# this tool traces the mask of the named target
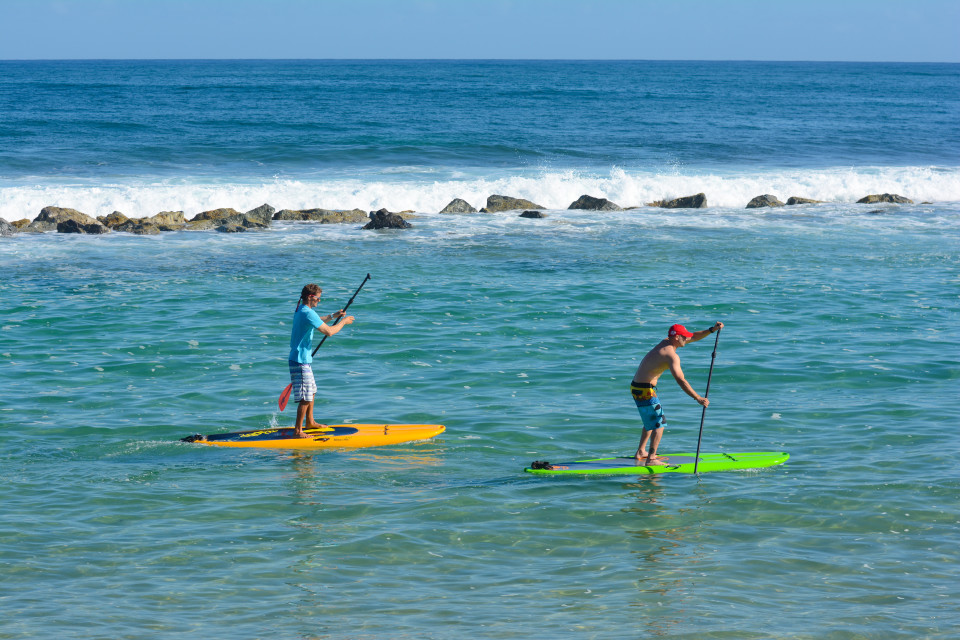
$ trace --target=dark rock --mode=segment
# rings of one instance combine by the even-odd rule
[[[277,210],[268,204],[264,204],[243,214],[246,219],[253,222],[256,222],[264,226],[269,226]]]
[[[191,219],[191,222],[203,220],[218,220],[236,215],[241,215],[241,213],[231,208],[221,208],[219,209],[205,211],[198,214]]]
[[[480,212],[491,213],[513,210],[526,209],[545,209],[545,207],[534,203],[528,200],[498,195],[492,195],[487,198],[486,207]]]
[[[700,193],[695,195],[678,198],[671,200],[664,200],[648,203],[647,206],[665,208],[707,208],[707,199],[704,193]]]
[[[19,232],[18,228],[4,219],[0,218],[0,237],[9,237]]]
[[[232,219],[229,221],[215,228],[217,232],[226,233],[246,232],[249,229],[245,225]]]
[[[572,203],[568,208],[570,210],[583,210],[606,211],[619,211],[623,209],[616,204],[604,198],[597,198],[587,195],[582,195],[579,199]]]
[[[457,198],[453,200],[442,210],[438,213],[445,214],[449,214],[453,213],[457,214],[468,213],[475,213],[478,211],[474,207],[464,200]]]
[[[804,198],[798,197],[790,197],[785,204],[789,206],[796,205],[809,204],[813,204],[822,203],[822,201]]]
[[[74,209],[64,208],[50,206],[42,209],[39,215],[29,225],[21,230],[28,232],[44,232],[56,230],[59,223],[69,220],[73,220],[83,225],[100,224],[97,220]]]
[[[388,229],[393,228],[397,229],[410,228],[413,226],[405,220],[399,214],[389,212],[385,208],[378,211],[370,213],[370,222],[362,228],[365,229]]]
[[[871,204],[880,203],[912,204],[914,204],[912,200],[896,194],[885,194],[879,194],[869,195],[857,201],[859,203]]]
[[[765,194],[754,198],[746,205],[746,209],[772,207],[779,207],[784,206],[784,203],[780,201],[775,195]]]
[[[100,223],[107,227],[112,229],[124,223],[129,221],[129,218],[119,211],[115,211],[107,216],[98,216],[97,219]]]
[[[546,214],[541,211],[537,210],[531,210],[529,211],[524,211],[518,216],[522,218],[539,219],[546,218],[548,214]]]
[[[185,229],[191,231],[198,231],[211,230],[216,228],[222,224],[221,220],[202,219],[204,220],[191,220],[187,222]]]
[[[160,229],[155,225],[147,223],[144,223],[140,220],[129,220],[126,222],[118,225],[113,229],[116,231],[130,233],[138,235],[156,235],[160,233]]]
[[[58,233],[96,234],[102,234],[110,232],[108,228],[96,221],[91,224],[84,224],[74,219],[67,219],[56,224]]]
[[[273,220],[294,221],[315,221],[324,224],[353,223],[361,223],[368,219],[368,213],[360,209],[346,210],[329,210],[316,208],[318,209],[292,210],[282,210],[274,214]]]

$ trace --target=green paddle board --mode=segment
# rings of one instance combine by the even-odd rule
[[[524,469],[525,472],[540,475],[634,475],[668,473],[693,473],[696,459],[696,455],[692,453],[658,455],[667,463],[663,466],[646,466],[631,457],[604,458],[551,464],[546,462],[536,462]],[[701,453],[697,465],[697,473],[704,472],[753,469],[778,465],[788,461],[789,454],[782,452],[743,452],[739,453]]]

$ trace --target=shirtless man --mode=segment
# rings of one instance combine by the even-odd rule
[[[663,340],[644,356],[635,374],[631,384],[631,392],[643,421],[643,431],[635,459],[647,466],[664,466],[666,458],[657,457],[657,449],[663,434],[663,425],[666,423],[657,394],[656,385],[661,374],[668,369],[684,392],[704,407],[709,406],[709,400],[699,395],[686,380],[683,374],[677,349],[696,341],[723,328],[723,323],[717,322],[712,328],[691,333],[683,325],[675,324],[668,329],[668,338]],[[649,453],[645,452],[649,443]]]
[[[326,426],[315,422],[313,414],[315,393],[317,389],[311,365],[312,360],[311,345],[315,328],[328,337],[337,333],[345,326],[354,323],[354,316],[346,316],[343,309],[322,318],[313,309],[321,300],[322,290],[317,284],[309,284],[303,287],[296,311],[294,316],[288,360],[294,397],[298,404],[295,432],[295,437],[306,438],[304,427],[315,429]],[[324,323],[342,319],[332,326]]]

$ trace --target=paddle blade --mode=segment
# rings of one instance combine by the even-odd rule
[[[278,400],[278,406],[280,411],[284,411],[287,404],[292,391],[292,383],[288,384],[281,394]]]

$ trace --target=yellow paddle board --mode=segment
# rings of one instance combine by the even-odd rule
[[[445,431],[444,425],[407,424],[340,424],[330,425],[328,429],[305,429],[306,438],[298,438],[294,436],[294,428],[270,428],[251,431],[205,435],[196,435],[183,438],[184,442],[192,442],[215,446],[232,447],[310,450],[333,448],[359,448],[391,445],[431,438]]]

